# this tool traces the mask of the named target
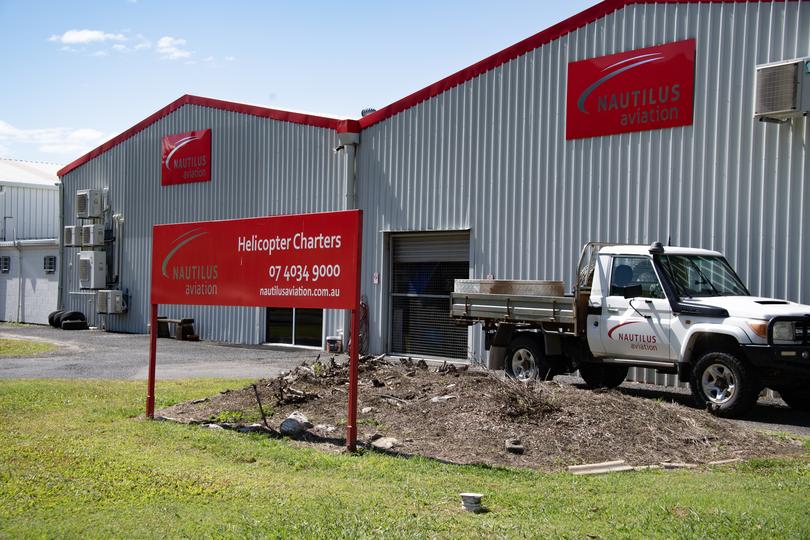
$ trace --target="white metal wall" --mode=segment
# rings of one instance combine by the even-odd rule
[[[39,324],[48,324],[47,315],[56,309],[58,289],[58,273],[45,273],[44,266],[44,257],[58,255],[58,246],[54,244],[49,246],[41,245],[29,246],[23,245],[19,249],[12,247],[0,247],[0,256],[10,256],[10,271],[6,274],[0,274],[0,320]]]
[[[12,241],[16,240],[57,238],[59,208],[58,189],[54,186],[0,182],[0,205],[3,221],[0,225],[0,241]]]
[[[810,165],[806,151],[810,130],[807,118],[779,126],[752,121],[755,64],[810,55],[810,4],[798,2],[749,3],[643,4],[629,6],[362,131],[358,156],[359,200],[365,212],[363,288],[369,299],[370,349],[377,353],[386,350],[386,278],[373,285],[371,275],[386,270],[384,231],[409,231],[470,229],[472,276],[514,279],[564,279],[569,286],[581,244],[589,240],[638,243],[672,239],[673,244],[716,249],[725,253],[754,293],[810,303],[810,287],[803,278],[810,269],[810,252],[807,236],[810,207]],[[697,41],[694,125],[566,142],[564,134],[566,73],[568,62],[694,37]],[[483,346],[479,331],[473,344],[472,357],[481,357]]]
[[[185,105],[114,148],[70,172],[62,179],[65,192],[65,225],[75,224],[74,194],[77,189],[108,188],[111,213],[121,213],[125,216],[121,287],[131,296],[129,313],[107,316],[107,328],[116,331],[145,332],[148,323],[151,239],[151,225],[161,223],[253,217],[280,214],[341,210],[344,199],[344,154],[332,152],[338,143],[333,130],[278,121],[196,105]],[[212,127],[212,181],[164,187],[160,186],[161,138],[165,135]],[[195,317],[198,332],[203,339],[257,344],[265,338],[265,308],[173,306],[162,306],[159,314],[174,317]],[[81,309],[93,325],[98,323],[92,296],[79,294],[76,255],[78,248],[65,248],[63,271],[63,299],[65,309]],[[323,330],[331,335],[336,327],[342,327],[342,319],[337,312],[326,311]]]

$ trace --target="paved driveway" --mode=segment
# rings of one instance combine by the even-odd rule
[[[149,336],[143,335],[109,333],[95,330],[65,331],[44,326],[0,324],[0,337],[44,340],[60,345],[56,352],[34,358],[0,358],[0,378],[76,378],[147,379]],[[207,342],[181,342],[170,339],[158,339],[157,379],[210,377],[225,378],[249,378],[272,377],[299,364],[304,360],[314,360],[320,351],[267,346],[237,346]]]

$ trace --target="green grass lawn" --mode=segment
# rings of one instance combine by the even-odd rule
[[[356,457],[295,448],[287,443],[258,436],[136,419],[142,413],[146,383],[93,381],[1,381],[0,386],[0,538],[41,537],[94,538],[267,537],[350,538],[487,538],[500,537],[585,538],[589,536],[609,538],[810,538],[810,458],[760,460],[714,470],[624,473],[597,477],[574,477],[568,474],[446,465],[422,459],[409,460],[368,453]],[[224,388],[240,386],[247,381],[194,380],[158,383],[158,407],[212,394]],[[476,516],[462,511],[458,492],[481,491],[491,512]]]
[[[23,357],[36,355],[50,352],[56,349],[56,345],[44,342],[31,340],[15,339],[0,338],[0,357]]]

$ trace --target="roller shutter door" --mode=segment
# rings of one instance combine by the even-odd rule
[[[467,359],[468,345],[468,333],[466,327],[456,325],[449,317],[449,296],[455,279],[465,279],[469,277],[469,232],[455,233],[433,233],[392,235],[391,240],[392,253],[390,319],[391,353],[399,354]]]

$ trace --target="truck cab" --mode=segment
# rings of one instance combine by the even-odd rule
[[[628,366],[650,367],[666,373],[677,373],[681,381],[688,381],[697,400],[720,415],[737,416],[752,406],[763,387],[767,386],[778,391],[789,405],[802,409],[810,408],[810,307],[787,301],[752,296],[722,254],[710,250],[663,246],[656,242],[651,246],[605,246],[597,251],[584,329],[592,362],[579,368],[583,376],[610,382],[624,378]]]

